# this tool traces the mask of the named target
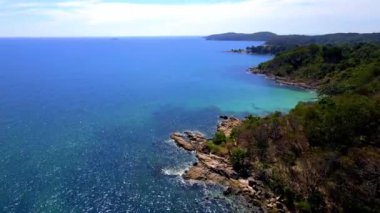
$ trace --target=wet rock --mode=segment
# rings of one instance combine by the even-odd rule
[[[193,180],[205,180],[207,179],[207,175],[208,171],[204,167],[197,165],[192,167],[186,172],[182,175],[184,179]]]
[[[184,135],[180,133],[176,132],[177,133],[173,133],[170,137],[174,140],[177,145],[178,146],[183,148],[188,151],[194,151],[195,149],[193,145],[184,138],[186,138],[185,135]]]
[[[220,119],[224,119],[225,120],[229,118],[229,117],[225,115],[223,115],[219,116]]]
[[[196,131],[185,131],[184,133],[191,142],[196,143],[202,143],[207,140],[204,134],[201,133]]]
[[[220,116],[221,120],[222,119],[219,123],[217,127],[217,131],[222,133],[227,137],[229,137],[230,136],[233,129],[235,127],[241,124],[241,121],[239,119],[232,117],[224,116]]]

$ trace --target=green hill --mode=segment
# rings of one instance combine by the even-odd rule
[[[248,41],[266,41],[273,38],[277,36],[276,34],[269,32],[259,32],[251,34],[235,33],[231,32],[229,33],[219,34],[211,35],[206,37],[207,40],[236,40],[243,41],[241,40]]]
[[[232,52],[245,52],[249,54],[277,54],[284,51],[292,49],[296,47],[310,45],[310,44],[327,45],[335,45],[354,44],[367,43],[380,44],[380,33],[369,33],[365,34],[353,33],[341,33],[321,35],[307,36],[309,35],[279,35],[269,32],[258,32],[260,33],[248,34],[231,33],[212,35],[205,38],[211,40],[234,40],[257,41],[265,41],[265,44],[261,46],[254,46],[248,47],[244,50],[232,50]]]
[[[278,35],[274,33],[270,32],[259,32],[251,34],[236,33],[232,33],[218,34],[207,36],[206,39],[211,40],[234,40],[257,41],[265,41],[267,46],[268,45],[295,46],[313,44],[335,44],[358,43],[380,43],[380,33],[367,33],[363,34],[355,33],[341,33],[321,35]]]
[[[380,182],[380,45],[371,44],[333,45],[318,45],[314,44],[295,48],[279,53],[274,59],[259,66],[263,73],[306,82],[318,82],[320,99],[316,102],[300,103],[286,115],[277,112],[264,117],[248,116],[241,125],[235,128],[231,137],[226,140],[225,144],[218,145],[225,149],[232,147],[230,151],[230,159],[240,158],[232,162],[239,162],[238,171],[245,174],[248,172],[281,195],[290,210],[305,212],[380,212],[380,198],[379,194]],[[233,150],[240,149],[244,155],[235,156]]]

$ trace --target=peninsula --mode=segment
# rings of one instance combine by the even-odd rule
[[[252,73],[265,75],[288,84],[301,85],[305,88],[316,88],[319,94],[318,101],[307,103],[300,103],[287,114],[276,112],[263,117],[252,115],[243,120],[221,115],[221,121],[213,138],[209,139],[199,132],[172,133],[171,137],[179,147],[195,152],[199,161],[183,175],[184,178],[216,183],[226,187],[225,195],[233,194],[244,197],[249,205],[259,207],[261,211],[280,212],[296,211],[309,212],[380,212],[379,188],[380,184],[380,47],[377,43],[354,43],[343,44],[311,44],[303,45],[279,52],[273,59],[252,69]]]

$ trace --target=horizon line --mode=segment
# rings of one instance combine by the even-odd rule
[[[25,38],[109,38],[113,39],[124,38],[133,38],[152,37],[159,37],[163,38],[168,37],[205,37],[208,35],[136,35],[118,36],[98,36],[94,35],[96,36],[0,36],[0,39],[6,39]]]
[[[0,36],[0,39],[27,39],[50,38],[54,39],[55,38],[59,39],[60,38],[74,38],[72,39],[79,38],[109,38],[113,39],[124,38],[154,38],[185,37],[205,37],[213,35],[217,35],[230,33],[243,34],[248,34],[246,35],[265,32],[273,33],[280,36],[285,35],[291,35],[312,36],[317,36],[333,34],[373,34],[380,33],[380,31],[364,32],[334,32],[324,33],[310,34],[294,33],[284,34],[280,34],[270,31],[258,31],[256,32],[231,32],[217,33],[205,35],[100,35],[68,36],[21,36],[23,35],[17,36]]]

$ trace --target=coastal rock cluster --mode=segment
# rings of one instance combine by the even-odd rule
[[[194,151],[198,161],[188,170],[181,176],[186,180],[194,180],[214,184],[219,184],[225,187],[224,195],[227,196],[233,195],[242,197],[246,202],[247,206],[258,207],[260,212],[286,212],[288,211],[286,207],[282,202],[281,198],[273,193],[259,180],[253,176],[247,177],[242,177],[235,171],[228,158],[220,156],[210,153],[206,146],[207,142],[209,141],[204,134],[196,131],[186,131],[182,133],[178,132],[172,133],[170,137],[173,139],[176,145],[188,151]],[[220,116],[221,120],[217,126],[217,132],[223,133],[228,137],[231,135],[232,129],[241,123],[239,119],[227,116]]]
[[[217,132],[219,132],[223,133],[226,137],[230,137],[232,131],[234,127],[235,127],[241,124],[241,121],[238,119],[233,117],[225,116],[220,116],[221,121],[218,123],[217,128]]]

